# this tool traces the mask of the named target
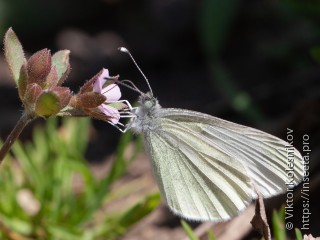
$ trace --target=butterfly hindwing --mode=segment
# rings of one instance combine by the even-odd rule
[[[181,124],[164,118],[161,122],[161,127],[156,130],[148,132],[145,136],[145,143],[151,158],[152,165],[160,191],[170,207],[176,214],[181,215],[189,219],[219,221],[226,220],[236,215],[246,207],[251,201],[254,194],[253,187],[244,167],[240,162],[236,162],[205,139],[201,137],[201,133],[194,130],[187,125]]]

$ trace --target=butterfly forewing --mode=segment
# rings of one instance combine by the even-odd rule
[[[293,180],[290,185],[297,185],[301,180],[303,176],[303,159],[300,153],[286,142],[274,136],[256,129],[237,124],[204,114],[187,110],[177,109],[163,109],[161,112],[161,119],[168,119],[190,127],[201,133],[202,137],[206,139],[237,162],[241,162],[247,170],[249,176],[258,187],[259,192],[265,197],[271,197],[287,190],[287,182],[293,174]],[[293,168],[287,166],[293,161]]]

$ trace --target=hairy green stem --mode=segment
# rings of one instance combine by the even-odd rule
[[[31,122],[34,118],[29,114],[26,112],[24,112],[14,128],[9,135],[4,143],[1,147],[0,152],[0,166],[2,163],[4,158],[11,148],[12,144],[16,141],[20,134],[27,124]]]

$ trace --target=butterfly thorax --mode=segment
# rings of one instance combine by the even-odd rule
[[[159,112],[161,108],[161,107],[158,102],[158,101],[152,94],[148,92],[148,93],[144,94],[139,97],[139,101],[138,101],[140,105],[137,109],[133,110],[136,117],[132,119],[131,123],[129,125],[132,130],[137,133],[146,133],[151,131],[158,127],[159,127]]]

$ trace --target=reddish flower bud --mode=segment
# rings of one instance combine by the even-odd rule
[[[36,83],[32,83],[27,85],[26,90],[23,101],[26,107],[31,111],[33,111],[34,105],[39,96],[42,92],[42,88],[37,84]]]
[[[78,95],[78,106],[82,108],[94,108],[99,106],[106,101],[106,97],[103,95],[99,93],[93,92],[89,92],[85,93]]]
[[[50,50],[46,49],[44,49],[37,52],[30,57],[27,64],[27,68],[29,77],[29,83],[36,83],[42,86],[45,82],[46,78],[48,75],[51,69],[51,55]]]

